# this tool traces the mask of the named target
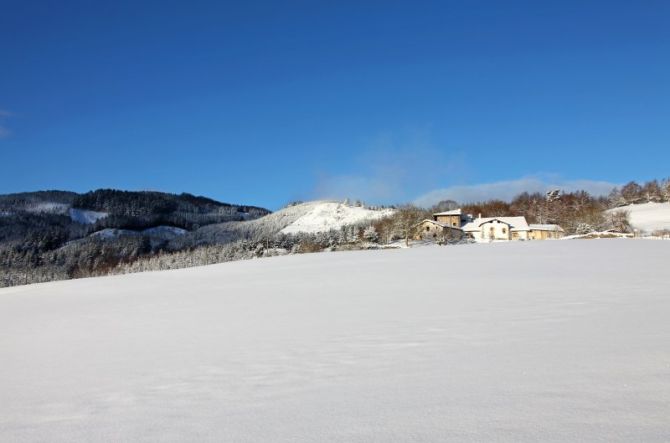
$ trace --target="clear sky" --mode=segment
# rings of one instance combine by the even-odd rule
[[[490,1],[382,2],[124,1],[99,2],[0,0],[0,193],[45,189],[84,191],[102,187],[188,192],[231,202],[262,205],[274,209],[291,200],[346,196],[384,203],[456,197],[504,196],[524,185],[584,186],[595,190],[626,181],[670,176],[670,1]]]

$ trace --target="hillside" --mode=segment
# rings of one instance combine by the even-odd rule
[[[333,229],[338,230],[346,226],[355,225],[380,219],[384,217],[389,216],[393,213],[393,209],[373,210],[362,207],[352,206],[337,202],[318,201],[301,205],[305,210],[303,215],[294,220],[291,224],[283,228],[280,232],[286,234],[292,234],[301,232],[312,233],[323,232]]]
[[[317,233],[332,230],[338,230],[345,226],[358,225],[373,221],[392,214],[394,210],[388,209],[376,210],[354,206],[339,202],[327,201],[312,201],[289,206],[260,218],[239,223],[223,223],[204,227],[184,238],[183,241],[190,241],[196,244],[210,244],[223,243],[239,238],[246,238],[256,240],[279,234]]]
[[[457,246],[299,255],[230,263],[190,269],[78,280],[0,289],[0,399],[0,440],[16,442],[177,441],[293,442],[298,441],[360,442],[417,441],[665,441],[670,433],[670,383],[667,376],[670,357],[670,300],[664,266],[670,261],[668,242],[628,240],[594,240]]]
[[[608,212],[625,210],[629,212],[629,219],[632,226],[638,230],[650,233],[661,230],[670,230],[670,202],[659,203],[649,202],[650,203],[636,204],[619,207],[608,211]]]
[[[104,189],[81,194],[61,191],[46,191],[4,195],[0,195],[0,286],[37,282],[100,274],[120,263],[134,260],[138,257],[155,254],[168,248],[175,239],[208,224],[249,220],[268,214],[268,210],[253,206],[230,204],[188,194],[171,194],[156,192],[135,192]]]
[[[273,213],[254,206],[228,204],[188,194],[177,195],[152,192],[133,192],[114,190],[99,190],[83,194],[65,193],[57,191],[17,194],[0,197],[0,287],[106,274],[116,268],[141,259],[149,259],[165,253],[192,252],[195,247],[223,246],[214,252],[225,261],[255,256],[256,243],[272,241],[275,251],[293,250],[300,241],[314,241],[308,235],[330,231],[338,231],[344,227],[363,226],[393,213],[390,209],[377,210],[330,201],[316,201],[292,205]],[[356,233],[349,233],[351,239]]]

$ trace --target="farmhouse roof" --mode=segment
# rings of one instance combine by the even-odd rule
[[[433,216],[443,216],[458,215],[462,215],[462,211],[459,207],[459,209],[451,210],[443,212],[435,213],[434,212]]]

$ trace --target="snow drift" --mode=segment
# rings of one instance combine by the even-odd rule
[[[181,270],[68,281],[0,289],[0,441],[209,441],[264,442],[327,441],[331,442],[456,441],[666,441],[670,431],[670,303],[665,268],[670,261],[670,247],[666,241],[596,240],[589,241],[531,242],[302,255],[229,263]]]

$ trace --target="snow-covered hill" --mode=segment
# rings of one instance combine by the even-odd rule
[[[327,231],[333,229],[339,229],[344,226],[354,225],[379,219],[393,214],[393,209],[375,210],[353,206],[337,202],[321,201],[299,204],[300,209],[304,210],[304,213],[287,226],[280,231],[286,234],[294,234],[299,232],[314,233]]]
[[[560,242],[532,242],[301,255],[237,262],[191,269],[49,283],[0,290],[0,441],[24,442],[121,441],[348,442],[435,441],[665,441],[670,433],[670,321],[670,300],[664,268],[670,260],[669,243],[626,239]]]
[[[379,219],[393,214],[393,209],[374,210],[366,208],[353,206],[338,202],[328,201],[312,201],[287,207],[257,219],[248,221],[216,224],[204,227],[186,236],[182,241],[198,244],[207,243],[223,243],[241,238],[260,238],[264,236],[271,236],[281,232],[285,234],[295,234],[300,232],[313,233],[339,229],[343,226],[359,224]]]
[[[634,228],[649,233],[660,230],[670,229],[670,203],[650,203],[629,205],[617,208],[609,211],[615,211],[624,210],[629,212],[629,219]]]

